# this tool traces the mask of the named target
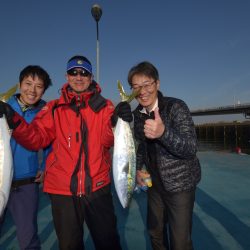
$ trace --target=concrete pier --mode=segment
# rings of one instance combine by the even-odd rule
[[[193,241],[195,250],[245,250],[250,249],[250,197],[249,193],[250,181],[250,155],[241,155],[233,153],[217,152],[211,152],[207,151],[198,153],[202,168],[202,180],[197,189],[196,199],[193,218]],[[151,249],[147,233],[145,229],[146,221],[146,193],[135,194],[129,209],[123,209],[118,200],[114,191],[114,203],[118,220],[118,227],[123,250],[149,250]],[[58,246],[52,220],[50,202],[46,194],[41,193],[38,219],[39,223],[39,233],[42,244],[42,250],[57,250]],[[15,227],[9,214],[7,214],[6,221],[2,230],[0,241],[0,250],[12,250],[19,249],[16,237]],[[87,250],[93,250],[94,247],[90,236],[86,228],[85,241]]]

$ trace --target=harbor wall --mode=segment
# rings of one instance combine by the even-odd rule
[[[216,142],[224,145],[225,147],[226,148],[234,150],[234,149],[239,148],[246,149],[244,150],[250,151],[250,123],[249,121],[243,122],[239,122],[235,121],[235,122],[226,123],[222,122],[216,123],[196,124],[195,126],[197,137],[199,141]]]

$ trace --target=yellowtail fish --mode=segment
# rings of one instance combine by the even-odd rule
[[[11,132],[10,132],[5,116],[3,116],[0,120],[0,218],[3,213],[7,204],[13,175],[13,166],[12,153],[10,145]],[[16,92],[17,86],[16,84],[14,87],[13,87],[5,93],[4,94],[0,94],[0,100],[5,101],[7,101],[11,95],[12,95]]]
[[[10,133],[5,116],[3,116],[0,120],[0,216],[1,216],[7,204],[8,199],[12,180],[13,175],[12,154],[10,144],[10,137],[11,137]]]
[[[132,132],[130,126],[128,122],[124,121],[120,118],[118,118],[117,123],[114,129],[114,139],[113,162],[112,170],[113,172],[113,176],[116,192],[123,208],[127,208],[130,203],[135,186],[136,166],[136,157],[135,146]],[[118,81],[118,87],[122,101],[126,101],[128,102],[132,101],[136,94],[134,91],[131,95],[126,95],[120,81]]]

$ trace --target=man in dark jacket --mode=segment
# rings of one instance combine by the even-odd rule
[[[144,185],[143,180],[145,176],[145,167],[151,176],[153,186],[148,189],[148,210],[147,223],[153,249],[189,250],[193,248],[191,239],[192,219],[196,185],[200,181],[201,173],[199,161],[196,156],[197,146],[197,142],[194,125],[187,105],[181,100],[169,97],[164,97],[159,90],[160,84],[159,75],[157,69],[150,62],[142,62],[130,69],[128,76],[128,81],[133,90],[139,92],[136,100],[140,103],[134,112],[134,131],[135,137],[138,143],[137,156],[137,181],[139,185]]]

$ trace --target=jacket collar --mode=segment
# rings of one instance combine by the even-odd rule
[[[16,93],[18,94],[14,94],[9,100],[8,103],[11,104],[18,104],[20,107],[21,109],[21,106],[19,102],[20,94],[21,93]],[[43,108],[42,107],[47,103],[44,100],[40,99],[37,103],[31,106],[31,108],[27,108],[30,110]]]
[[[62,94],[59,102],[62,103],[71,103],[73,99],[76,100],[81,103],[89,100],[91,96],[95,94],[96,93],[100,93],[101,91],[101,89],[99,85],[94,81],[92,81],[92,82],[87,90],[87,91],[80,93],[79,94],[74,92],[71,88],[69,84],[70,83],[65,83],[62,88],[61,90],[61,94]]]
[[[163,109],[164,105],[163,101],[164,97],[162,93],[159,91],[158,92],[157,96],[158,98],[158,103],[159,111],[161,111]],[[140,104],[139,104],[134,111],[135,112],[140,112],[144,107]]]

